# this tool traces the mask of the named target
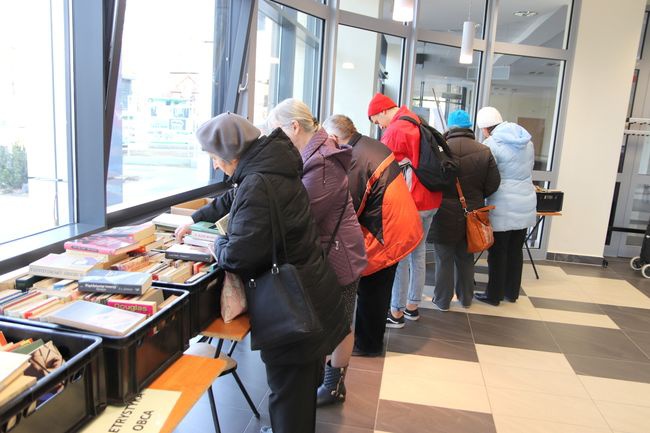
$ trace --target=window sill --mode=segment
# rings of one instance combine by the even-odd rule
[[[0,275],[27,265],[32,262],[50,253],[58,253],[63,252],[63,243],[67,240],[103,228],[103,226],[90,224],[72,224],[39,233],[0,245]]]

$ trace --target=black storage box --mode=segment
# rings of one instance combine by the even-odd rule
[[[99,334],[45,322],[9,317],[3,317],[3,320],[53,329],[92,335],[101,336],[105,364],[106,390],[108,403],[123,404],[131,400],[179,357],[189,345],[189,292],[181,290],[162,288],[164,297],[175,295],[179,297],[166,308],[153,315],[125,336],[118,337]]]
[[[0,329],[10,342],[30,338],[52,341],[65,359],[65,364],[50,374],[38,380],[36,384],[0,408],[0,432],[23,433],[58,433],[75,432],[106,407],[106,393],[104,368],[101,345],[102,339],[96,336],[76,334],[40,327],[0,321]],[[36,407],[37,402],[47,394],[53,391],[62,382],[65,388]]]
[[[190,335],[194,336],[198,334],[215,320],[220,317],[220,298],[225,272],[220,269],[215,269],[190,284],[182,284],[157,281],[153,281],[153,287],[159,287],[179,289],[189,291],[190,317]]]
[[[559,212],[562,210],[563,202],[563,197],[564,193],[560,191],[547,190],[549,191],[537,191],[537,212]]]

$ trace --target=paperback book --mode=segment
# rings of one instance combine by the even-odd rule
[[[147,244],[155,241],[155,235],[152,235],[135,242],[133,242],[118,238],[96,235],[92,235],[65,242],[64,247],[67,250],[87,251],[95,253],[110,255],[117,255],[129,252]]]
[[[79,280],[79,290],[83,292],[98,292],[122,294],[140,295],[147,291],[151,286],[152,282],[152,278],[151,274],[143,272],[134,272],[111,270],[92,270],[84,277]]]
[[[147,318],[144,314],[119,309],[96,303],[79,300],[77,300],[43,318],[49,322],[72,327],[91,332],[113,336],[123,336],[127,334]]]
[[[153,235],[155,231],[155,226],[150,222],[138,225],[115,227],[102,232],[98,234],[100,236],[118,238],[130,242],[136,242]]]
[[[90,257],[77,256],[64,254],[56,254],[52,253],[30,264],[29,269],[31,274],[47,277],[53,277],[63,279],[73,279],[78,280],[92,270],[98,268],[101,263],[97,259]]]

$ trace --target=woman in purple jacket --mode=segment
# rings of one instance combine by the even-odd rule
[[[325,252],[329,251],[328,260],[336,274],[342,289],[347,318],[351,327],[355,307],[356,293],[360,276],[367,264],[363,234],[359,225],[350,195],[347,174],[349,170],[352,156],[352,148],[348,146],[338,146],[319,125],[307,105],[297,99],[287,99],[278,104],[269,114],[267,125],[271,128],[281,128],[301,154],[304,166],[302,180],[310,199],[312,213],[320,233],[321,243]],[[318,390],[318,406],[345,401],[344,378],[352,351],[355,335],[351,332],[343,340],[334,351],[326,365],[323,383]]]

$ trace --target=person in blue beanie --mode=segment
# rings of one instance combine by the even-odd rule
[[[496,206],[489,214],[494,233],[494,244],[490,247],[488,257],[489,279],[485,293],[475,295],[476,299],[495,306],[505,299],[510,302],[517,302],[520,291],[523,263],[523,246],[528,228],[536,223],[536,194],[532,179],[534,160],[534,149],[530,134],[522,127],[516,123],[504,122],[498,110],[493,107],[484,107],[477,113],[477,125],[486,137],[485,144],[491,149],[501,175],[501,182],[498,190],[487,199],[487,204]]]
[[[474,292],[474,255],[467,252],[466,221],[455,184],[443,191],[442,203],[437,215],[433,222],[430,235],[435,247],[436,276],[433,303],[440,311],[448,311],[454,293],[463,307],[470,307]],[[445,136],[453,156],[459,163],[459,171],[458,176],[469,210],[483,207],[485,198],[496,191],[500,183],[500,177],[497,165],[488,147],[476,141],[469,115],[465,110],[456,110],[448,115],[448,129]]]

